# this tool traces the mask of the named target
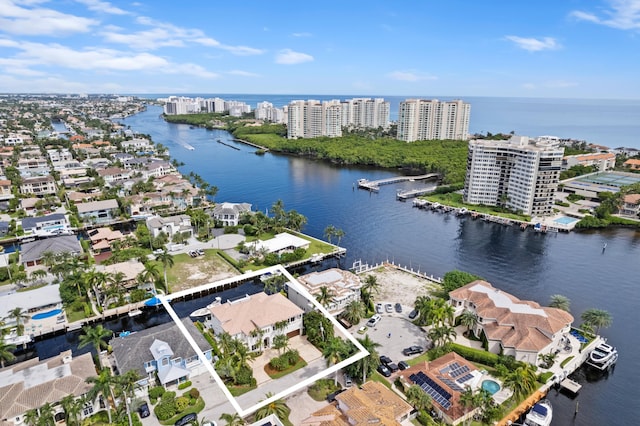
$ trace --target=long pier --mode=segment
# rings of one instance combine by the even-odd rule
[[[418,189],[399,191],[397,192],[396,197],[397,199],[402,201],[419,196],[427,194],[432,192],[436,189],[434,188],[429,188],[425,189]]]
[[[438,173],[432,173],[428,174],[413,176],[398,176],[390,178],[376,180],[370,181],[366,179],[358,179],[358,187],[359,188],[375,192],[379,191],[379,186],[403,182],[409,181],[426,180],[424,179],[436,178],[440,176]]]

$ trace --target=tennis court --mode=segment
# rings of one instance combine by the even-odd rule
[[[607,172],[603,172],[591,175],[582,177],[575,179],[578,181],[600,184],[618,187],[626,186],[631,184],[640,183],[640,174],[636,175],[627,173]]]

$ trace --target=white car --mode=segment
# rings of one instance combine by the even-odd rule
[[[366,325],[369,327],[373,327],[381,320],[381,316],[379,314],[375,314],[368,320]]]

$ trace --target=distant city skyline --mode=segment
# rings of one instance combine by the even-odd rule
[[[90,0],[49,1],[43,0],[0,0],[0,93],[262,93],[285,94],[309,93],[333,95],[374,94],[378,96],[431,97],[471,96],[640,99],[640,87],[637,83],[640,21],[640,0],[627,0],[508,2],[427,1],[423,2],[373,0],[368,2],[276,3],[199,2],[193,5],[160,0],[134,2]]]

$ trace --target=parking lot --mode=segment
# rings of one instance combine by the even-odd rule
[[[360,327],[365,325],[368,318],[361,321],[357,326],[352,329],[356,337],[361,338],[367,335],[374,341],[382,345],[376,349],[380,355],[385,355],[389,357],[396,363],[402,360],[419,356],[417,355],[407,357],[402,354],[402,350],[407,347],[416,345],[424,348],[428,347],[430,343],[421,328],[416,326],[408,319],[409,309],[403,306],[403,313],[386,313],[380,314],[382,318],[374,328],[367,328],[367,332],[363,334],[358,334],[357,331]]]

